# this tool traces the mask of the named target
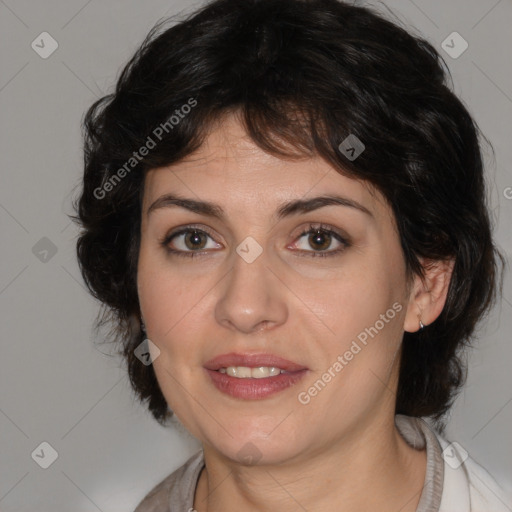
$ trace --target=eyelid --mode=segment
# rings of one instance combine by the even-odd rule
[[[203,231],[213,237],[213,231],[208,227],[202,224],[191,224],[187,224],[174,228],[164,236],[168,238],[177,234],[184,231],[191,231],[195,230],[199,231]]]

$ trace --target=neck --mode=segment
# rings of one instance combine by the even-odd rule
[[[358,424],[357,429],[330,445],[328,451],[309,452],[292,464],[243,466],[221,456],[211,447],[204,447],[205,466],[199,478],[193,507],[197,512],[262,511],[282,511],[313,510],[354,512],[364,510],[415,512],[423,489],[426,467],[426,452],[413,449],[405,441],[397,430],[392,417],[380,422],[374,421],[365,426]]]

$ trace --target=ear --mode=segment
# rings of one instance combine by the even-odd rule
[[[455,259],[443,260],[429,260],[421,259],[422,266],[425,270],[425,275],[423,279],[417,275],[414,276],[414,282],[411,288],[407,310],[404,322],[404,330],[408,332],[417,332],[420,328],[420,320],[426,326],[434,322],[441,313],[444,307],[453,270]]]

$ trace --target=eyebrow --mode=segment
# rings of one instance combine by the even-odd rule
[[[373,218],[372,212],[356,201],[348,198],[334,195],[327,195],[306,199],[300,199],[285,203],[279,206],[273,217],[280,219],[296,214],[307,213],[320,208],[333,205],[348,207],[355,209]],[[175,194],[165,194],[154,201],[147,211],[147,215],[160,208],[179,207],[183,208],[195,213],[216,218],[222,221],[225,220],[225,213],[220,205],[213,203],[185,198]]]

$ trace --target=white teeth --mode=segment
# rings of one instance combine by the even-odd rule
[[[226,373],[232,377],[241,378],[263,378],[271,376],[275,376],[285,372],[279,368],[275,367],[260,367],[254,368],[239,366],[232,366],[225,368],[220,368],[218,371],[221,373]]]

